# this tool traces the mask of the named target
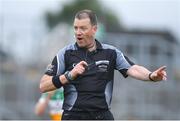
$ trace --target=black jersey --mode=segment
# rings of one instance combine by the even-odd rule
[[[48,68],[45,74],[53,76],[54,75],[59,75],[63,74],[67,71],[68,71],[72,70],[75,65],[81,61],[86,61],[88,65],[88,66],[83,74],[78,76],[75,80],[70,83],[63,85],[64,89],[64,101],[63,108],[64,110],[73,111],[91,111],[108,110],[110,107],[111,100],[112,96],[113,84],[114,73],[114,69],[116,69],[120,71],[124,77],[128,77],[126,73],[127,71],[134,63],[130,61],[127,57],[125,57],[121,51],[110,45],[104,44],[102,44],[96,40],[97,49],[94,51],[90,52],[85,49],[78,47],[77,43],[69,45],[60,50],[54,58],[51,64]]]

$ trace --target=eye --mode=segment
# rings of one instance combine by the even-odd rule
[[[88,28],[84,27],[79,28],[83,31],[88,30],[86,29]]]
[[[77,30],[79,28],[77,27],[75,25],[74,30]]]

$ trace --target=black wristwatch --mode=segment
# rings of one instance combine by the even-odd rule
[[[65,75],[66,79],[71,83],[74,79],[73,80],[71,73],[70,75],[70,71],[66,71],[64,75]]]

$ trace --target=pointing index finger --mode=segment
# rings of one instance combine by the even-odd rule
[[[84,61],[81,61],[80,64],[81,65],[85,67],[89,65]]]
[[[166,68],[166,66],[163,66],[159,68],[158,71],[164,71]]]

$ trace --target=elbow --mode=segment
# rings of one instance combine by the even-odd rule
[[[41,79],[39,87],[39,89],[41,93],[45,93],[46,91],[46,89],[44,85],[44,80]]]
[[[43,75],[40,81],[39,89],[41,93],[43,93],[47,92],[47,88],[49,79],[49,76],[45,75]]]
[[[44,93],[50,91],[55,90],[53,89],[57,89],[53,86],[52,81],[52,76],[49,76],[45,75],[41,78],[39,88],[40,92]]]
[[[41,93],[44,93],[45,91],[45,89],[44,89],[42,84],[40,84],[39,89]]]
[[[40,84],[39,89],[42,94],[43,92],[44,94],[45,90],[42,85],[43,84]]]

